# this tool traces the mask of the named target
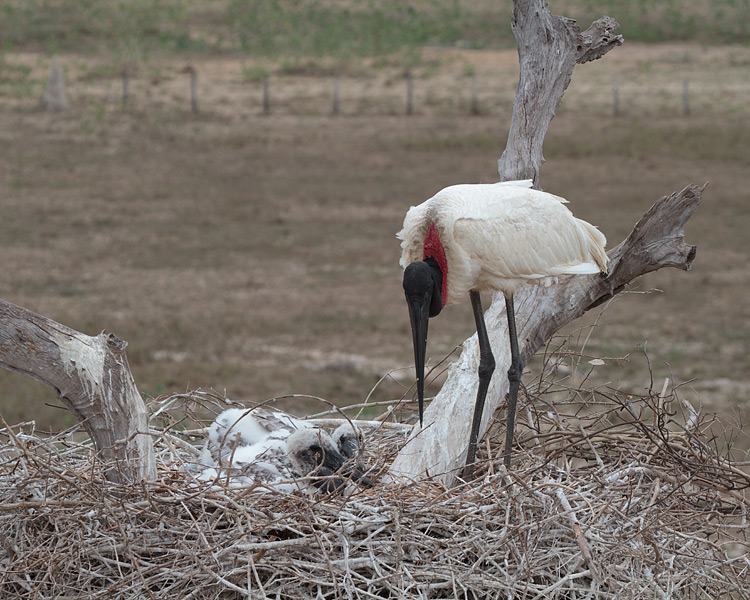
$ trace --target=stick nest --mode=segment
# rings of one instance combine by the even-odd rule
[[[481,446],[476,482],[447,489],[427,479],[406,484],[387,481],[387,467],[407,437],[403,426],[366,427],[366,458],[375,487],[349,495],[278,494],[261,486],[232,487],[222,479],[213,483],[199,480],[192,468],[205,432],[185,430],[181,420],[217,398],[203,391],[159,400],[154,407],[154,428],[159,474],[156,482],[126,485],[109,484],[89,442],[77,428],[52,436],[38,435],[31,423],[0,429],[0,596],[4,598],[167,598],[171,599],[278,598],[290,599],[369,598],[506,598],[522,599],[677,598],[750,598],[748,463],[730,459],[730,451],[718,452],[717,421],[704,418],[678,398],[675,389],[635,396],[612,390],[573,390],[542,381],[522,397],[512,471],[502,467],[503,424],[496,422]]]

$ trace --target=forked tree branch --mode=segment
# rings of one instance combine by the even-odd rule
[[[106,477],[111,481],[135,481],[156,479],[156,471],[152,439],[148,433],[148,412],[134,382],[125,353],[127,343],[104,331],[96,337],[90,337],[33,312],[0,299],[0,367],[26,375],[55,390],[59,397],[83,425],[94,442],[98,454],[106,465]]]
[[[622,42],[622,36],[612,34],[618,25],[610,17],[603,17],[581,34],[574,20],[551,15],[544,0],[515,0],[511,25],[518,43],[520,74],[507,146],[497,165],[502,180],[532,179],[538,189],[544,136],[571,78],[574,66],[599,58]],[[609,252],[610,262],[608,275],[562,277],[556,286],[524,286],[515,293],[516,322],[522,359],[526,361],[559,329],[591,308],[611,297],[640,275],[668,266],[689,270],[696,248],[683,242],[684,225],[700,203],[703,187],[691,185],[679,192],[658,200],[636,225],[628,238]],[[404,482],[431,476],[448,485],[452,484],[465,462],[478,384],[479,351],[475,335],[464,343],[462,355],[451,368],[444,386],[425,412],[423,429],[415,427],[409,440],[392,464],[389,475],[394,480]],[[479,436],[485,435],[496,409],[500,407],[508,390],[507,372],[510,360],[504,296],[497,293],[485,319],[496,362],[496,370],[488,392]]]
[[[498,163],[498,170],[502,180],[533,179],[535,187],[539,188],[539,169],[544,161],[542,147],[548,127],[570,82],[575,65],[600,58],[611,49],[623,43],[623,37],[612,33],[619,25],[615,20],[605,16],[593,23],[585,32],[581,33],[575,20],[551,14],[544,0],[515,0],[511,24],[518,46],[520,72],[507,144]]]

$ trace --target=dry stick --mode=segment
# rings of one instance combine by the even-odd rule
[[[571,520],[576,538],[577,543],[579,547],[587,565],[591,570],[595,578],[598,578],[590,549],[584,537],[577,517],[575,511],[571,506],[562,488],[558,487],[555,492],[557,497],[563,508],[567,517]]]
[[[605,466],[599,454],[596,450],[591,440],[584,430],[583,425],[579,422],[579,428],[581,435],[587,442],[591,451],[595,458],[598,465],[599,465],[603,470]]]
[[[18,458],[22,469],[27,477],[29,476],[29,470],[25,459],[26,449],[18,439],[12,429],[0,413],[0,420],[12,443],[21,453]],[[0,508],[2,508],[2,503],[0,503]]]

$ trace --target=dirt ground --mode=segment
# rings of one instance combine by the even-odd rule
[[[340,116],[331,116],[333,79],[325,64],[274,65],[237,58],[192,60],[198,75],[198,114],[190,112],[187,60],[156,59],[131,70],[128,104],[122,107],[119,65],[76,56],[63,56],[71,111],[49,114],[39,106],[49,63],[42,55],[6,53],[0,72],[0,296],[91,335],[107,328],[129,342],[128,357],[140,391],[149,396],[207,386],[243,402],[294,394],[318,396],[339,404],[362,402],[380,379],[373,400],[397,400],[411,383],[411,337],[400,282],[398,230],[406,210],[448,184],[497,180],[496,165],[507,135],[517,74],[516,51],[468,51],[427,49],[414,69],[414,116],[404,115],[406,85],[403,64],[361,64],[340,75]],[[571,345],[587,338],[586,353],[613,359],[590,375],[602,383],[640,391],[650,382],[644,347],[658,385],[668,376],[690,401],[738,422],[747,417],[750,367],[747,290],[750,281],[748,229],[750,48],[627,44],[598,62],[578,67],[546,140],[543,188],[569,199],[574,214],[600,226],[613,248],[657,198],[692,183],[710,182],[703,205],[687,225],[686,240],[699,248],[692,272],[665,270],[644,277],[605,310],[573,323]],[[34,418],[41,427],[72,424],[72,416],[56,407],[55,393],[18,374],[0,371],[0,412],[10,423]],[[431,325],[429,352],[434,364],[474,332],[469,303],[451,308]],[[271,115],[262,114],[260,70],[270,70]],[[303,413],[321,408],[319,401],[291,397],[285,404]],[[470,115],[472,81],[476,75],[479,115]],[[613,79],[617,76],[619,115],[613,116]],[[683,92],[687,84],[690,115],[684,115]]]

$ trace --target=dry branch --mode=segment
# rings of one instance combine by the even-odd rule
[[[611,17],[603,17],[595,22],[582,35],[575,20],[551,14],[544,0],[515,0],[511,24],[518,44],[520,72],[507,144],[498,164],[498,170],[502,180],[533,179],[535,187],[539,187],[539,168],[544,161],[542,150],[545,134],[570,82],[575,65],[600,58],[610,50],[623,42],[622,37],[612,33],[620,25]]]
[[[148,433],[148,413],[131,374],[125,351],[126,343],[110,333],[103,332],[95,337],[90,337],[33,312],[0,299],[0,366],[30,377],[53,389],[85,428],[95,443],[98,455],[106,464],[106,477],[112,481],[154,479],[156,475],[152,441]]]

